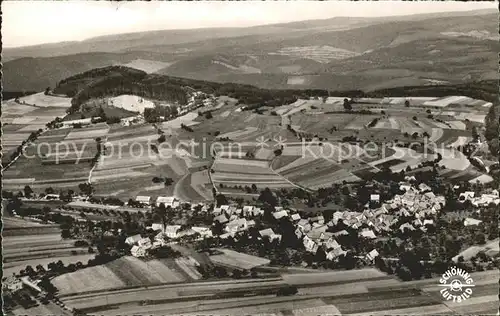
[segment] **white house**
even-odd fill
[[[431,219],[425,219],[423,222],[424,227],[426,225],[434,225],[434,221]]]
[[[137,257],[144,257],[146,253],[146,250],[142,247],[137,246],[133,246],[131,250],[131,252],[132,256]]]
[[[464,226],[476,226],[478,225],[483,222],[480,220],[475,219],[471,218],[466,218],[464,221]]]
[[[149,206],[150,204],[151,206],[151,197],[149,196],[137,196],[135,200],[135,201]]]
[[[303,240],[303,244],[307,252],[316,253],[319,247],[319,246],[317,243],[307,236],[305,236]]]
[[[399,228],[403,233],[406,227],[408,229],[412,231],[413,231],[416,229],[409,223],[406,223],[402,224]]]
[[[313,217],[309,220],[313,223],[315,222],[322,225],[325,221],[323,216],[322,215],[318,215],[320,216]]]
[[[462,193],[461,193],[459,197],[459,201],[463,201],[472,199],[473,197],[474,199],[475,193],[476,192],[471,191],[467,191]]]
[[[236,232],[243,231],[248,229],[247,220],[244,218],[238,218],[240,219],[236,219],[226,224],[225,231],[228,232]]]
[[[338,257],[342,255],[344,255],[348,252],[344,251],[341,247],[337,248],[336,248],[326,253],[326,259],[331,261]]]
[[[212,212],[213,214],[217,216],[221,214],[222,212],[222,211],[219,207],[215,207]]]
[[[360,235],[363,237],[369,239],[375,239],[376,237],[375,233],[371,230],[367,229],[362,231],[361,230]]]
[[[210,228],[206,227],[197,227],[195,226],[190,229],[194,230],[197,233],[201,235],[199,236],[206,237],[212,237],[212,232]]]
[[[324,245],[325,245],[326,249],[335,249],[341,247],[339,243],[332,237],[326,241]]]
[[[143,238],[138,241],[138,246],[144,248],[144,249],[148,249],[151,248],[152,244],[150,239],[148,238]]]
[[[155,237],[155,242],[157,242],[161,244],[162,246],[166,244],[165,237],[167,236],[162,232],[158,233]]]
[[[281,210],[276,212],[275,212],[272,214],[274,218],[278,220],[279,219],[285,217],[286,217],[288,216],[288,212],[285,210]]]
[[[370,197],[370,201],[375,202],[379,202],[380,200],[380,195],[378,194],[371,194]]]
[[[259,235],[260,233],[261,237],[268,236],[270,240],[271,241],[276,240],[274,239],[281,240],[281,235],[279,234],[275,234],[273,230],[270,228],[269,228],[259,231]]]
[[[295,234],[299,239],[302,238],[303,233],[302,228],[301,230],[298,226],[296,230],[295,229]]]
[[[243,205],[242,211],[244,216],[249,216],[253,215],[253,208],[254,208],[253,206],[249,206],[245,205],[244,207]]]
[[[217,221],[222,224],[227,223],[225,222],[229,222],[228,221],[227,217],[223,214],[220,215],[214,218],[213,222]]]
[[[423,183],[422,182],[419,186],[419,188],[420,192],[424,193],[425,192],[431,191],[432,190],[427,184]]]
[[[378,255],[379,257],[379,252],[375,249],[373,249],[373,250],[369,252],[366,256],[366,257],[368,260],[373,261]]]
[[[221,239],[226,239],[230,237],[234,237],[235,235],[235,233],[231,233],[233,232],[229,233],[225,233],[219,236]]]
[[[304,232],[309,232],[307,231],[311,230],[311,225],[307,219],[302,219],[297,223],[297,227],[301,229]]]
[[[151,229],[154,231],[164,231],[164,225],[161,223],[154,223],[151,225]]]
[[[141,235],[139,234],[131,236],[130,236],[126,238],[125,243],[127,243],[129,245],[133,245],[137,243],[138,241],[142,239]]]
[[[299,221],[301,218],[299,214],[292,214],[291,216],[291,220],[295,222],[295,221]]]

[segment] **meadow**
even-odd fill
[[[197,274],[189,270],[189,264],[182,260],[166,259],[154,259],[145,261],[131,256],[126,256],[99,266],[88,267],[74,272],[64,274],[57,277],[53,280],[53,284],[58,288],[60,295],[65,295],[106,290],[157,285],[163,284],[178,283],[200,278]],[[190,273],[185,273],[187,269]]]

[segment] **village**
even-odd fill
[[[86,240],[86,244],[96,245],[103,264],[120,257],[129,255],[147,261],[159,256],[172,255],[185,257],[183,264],[192,268],[202,278],[215,277],[214,271],[207,271],[197,254],[206,254],[216,265],[229,270],[236,278],[265,267],[282,266],[322,269],[356,269],[373,266],[384,272],[395,275],[402,280],[408,280],[433,277],[451,264],[467,267],[469,271],[480,271],[492,269],[498,265],[498,226],[493,222],[500,199],[498,189],[472,189],[455,184],[447,195],[434,193],[432,186],[418,180],[413,176],[408,176],[398,183],[397,193],[390,197],[372,184],[369,200],[359,212],[346,209],[341,211],[306,213],[299,209],[274,205],[264,198],[271,192],[263,189],[260,197],[252,203],[231,200],[224,204],[190,203],[171,196],[137,196],[125,203],[110,199],[99,200],[76,194],[52,210],[36,211],[32,206],[40,202],[61,202],[58,194],[32,194],[29,198],[13,196],[7,209],[15,217],[61,225],[66,231],[64,238]],[[8,276],[4,283],[4,291],[15,293],[24,287],[45,293],[51,286],[42,267],[36,272],[30,272],[28,267],[19,274]],[[97,213],[113,220],[90,220]],[[447,207],[451,197],[456,202],[451,213]],[[51,275],[69,272],[51,270]],[[79,270],[73,265],[69,271]],[[26,209],[21,205],[32,205]],[[85,262],[80,268],[86,268]]]

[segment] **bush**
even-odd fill
[[[289,287],[284,287],[279,289],[277,292],[277,296],[287,296],[294,295],[298,293],[298,290],[296,286],[287,286]]]
[[[76,242],[75,240],[74,246],[77,247],[84,247],[88,246],[88,242],[87,242],[83,240],[77,240]]]

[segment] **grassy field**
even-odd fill
[[[69,108],[71,105],[71,98],[67,97],[54,96],[50,95],[45,95],[44,92],[34,94],[19,98],[19,103],[25,103],[29,105],[34,105],[38,107],[54,107]]]
[[[55,278],[53,282],[58,289],[61,295],[98,291],[140,286],[147,286],[170,283],[177,283],[185,281],[189,279],[177,264],[171,259],[158,259],[146,261],[130,256],[126,256],[113,261],[101,266],[90,267],[70,273],[64,274]]]
[[[256,267],[269,264],[270,260],[242,253],[227,249],[216,249],[222,253],[220,254],[211,255],[210,259],[214,264],[219,265],[226,267],[238,269],[244,269],[249,270]]]
[[[3,262],[4,274],[8,275],[13,273],[17,273],[28,265],[35,267],[39,264],[44,265],[46,269],[48,263],[62,260],[65,264],[79,262],[85,263],[94,255],[89,255],[86,248],[79,248],[74,246],[75,240],[61,238],[59,225],[47,224],[43,224],[14,217],[4,216],[3,221],[4,222],[2,243],[3,247]]]

